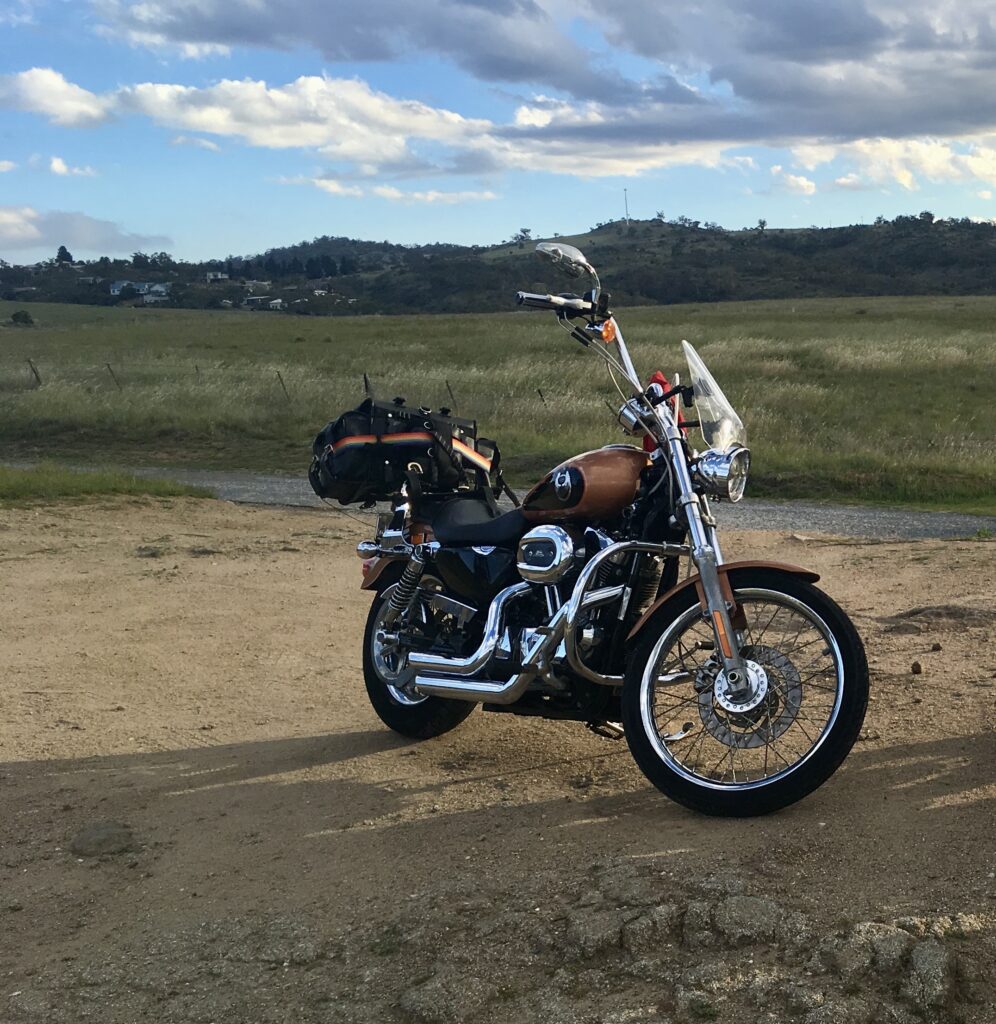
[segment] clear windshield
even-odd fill
[[[700,429],[707,446],[724,452],[734,446],[746,446],[746,431],[742,422],[706,366],[693,347],[686,341],[682,341],[694,391],[696,410],[700,425]]]

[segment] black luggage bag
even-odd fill
[[[390,500],[407,481],[417,481],[417,486],[426,493],[452,491],[464,485],[490,486],[492,472],[497,474],[500,456],[495,443],[477,437],[477,422],[453,417],[448,410],[409,409],[401,398],[388,403],[368,399],[328,424],[315,438],[309,479],[316,494],[324,499],[334,499],[343,505]]]

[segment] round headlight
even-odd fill
[[[706,493],[734,502],[738,501],[743,497],[748,477],[750,462],[750,454],[748,449],[741,447],[735,447],[725,451],[709,450],[702,455],[696,464],[694,471],[696,482],[700,484]]]

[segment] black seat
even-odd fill
[[[495,517],[486,501],[471,499],[455,499],[442,506],[432,518],[431,527],[436,540],[444,546],[480,546],[515,547],[529,526],[521,510],[515,509]]]

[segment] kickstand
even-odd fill
[[[624,735],[624,729],[620,723],[605,721],[592,721],[586,723],[586,728],[598,735],[604,738],[614,740],[621,739]]]

